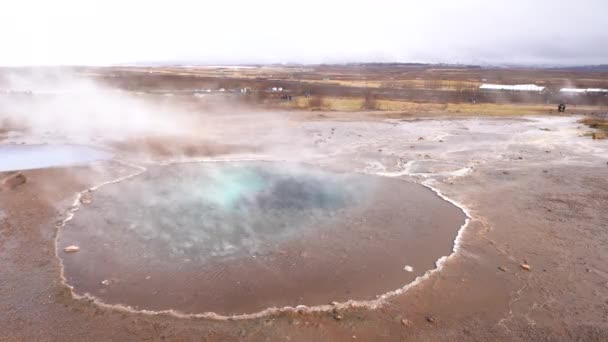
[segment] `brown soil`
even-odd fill
[[[232,153],[246,153],[255,152],[260,149],[255,146],[246,146],[231,144],[222,144],[196,137],[172,136],[147,136],[118,141],[110,144],[110,146],[123,152],[161,157],[181,156],[185,157],[208,156],[214,156]]]
[[[63,341],[96,340],[100,341],[183,340],[227,341],[231,340],[354,341],[532,341],[543,340],[606,341],[608,337],[608,228],[608,170],[605,157],[590,153],[591,147],[576,150],[583,144],[605,152],[605,142],[581,138],[574,144],[560,144],[562,138],[550,140],[557,128],[545,132],[533,127],[528,133],[545,137],[554,144],[550,148],[521,140],[516,145],[509,140],[524,128],[526,121],[489,121],[500,129],[495,141],[508,141],[508,150],[493,153],[491,161],[477,164],[471,174],[435,184],[446,196],[466,205],[474,218],[461,239],[460,249],[439,271],[378,309],[353,308],[307,314],[287,313],[249,320],[223,321],[132,313],[101,307],[91,301],[75,299],[60,279],[60,264],[55,255],[55,239],[58,221],[73,202],[76,192],[133,171],[119,164],[107,163],[100,166],[48,169],[23,172],[29,181],[13,190],[0,192],[0,313],[0,339],[8,341]],[[321,146],[331,151],[347,147],[359,148],[356,153],[343,155],[343,168],[356,163],[356,158],[369,156],[381,161],[391,161],[394,157],[376,147],[392,143],[387,139],[374,146],[376,139],[398,128],[397,123],[376,127],[369,122],[337,121],[311,122],[304,119],[323,133],[337,127],[334,137],[324,136]],[[458,133],[454,141],[434,139],[427,135],[424,140],[417,140],[421,133],[413,134],[409,142],[391,146],[402,151],[420,151],[419,161],[431,160],[434,154],[452,147],[457,150],[442,156],[446,160],[464,155],[467,160],[481,160],[481,152],[488,145],[471,145],[458,153],[466,138],[476,140],[487,136],[474,131],[483,120],[467,126],[467,121],[455,122],[447,120],[440,125],[456,125]],[[361,146],[339,140],[352,136],[365,141]],[[569,125],[563,134],[571,139],[579,139]],[[530,271],[521,268],[520,264],[529,264]]]

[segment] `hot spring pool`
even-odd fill
[[[137,309],[160,310],[173,309],[186,313],[216,312],[222,314],[250,313],[274,306],[316,305],[351,299],[373,299],[376,295],[400,288],[433,266],[438,257],[450,254],[454,238],[466,218],[461,210],[440,198],[431,190],[416,184],[374,176],[330,172],[300,165],[249,162],[245,163],[198,163],[153,167],[140,176],[102,187],[92,194],[92,203],[82,206],[59,233],[58,244],[67,282],[80,294],[88,293],[107,303],[128,305]],[[82,250],[68,255],[61,250],[67,245],[78,245]],[[413,267],[414,272],[404,271],[405,264]]]
[[[110,153],[85,146],[75,145],[69,145],[41,144],[39,145],[0,145],[0,172],[35,169],[43,168],[84,164],[99,160],[105,160],[113,157]]]

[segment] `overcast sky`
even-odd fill
[[[0,65],[110,64],[145,62],[173,62],[194,64],[378,62],[432,62],[488,64],[608,64],[608,0],[377,0],[355,1],[307,0],[237,0],[209,1],[181,0],[159,1],[99,0],[80,1],[58,0],[46,1],[9,0],[0,2]]]

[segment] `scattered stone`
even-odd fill
[[[548,128],[540,128],[540,130],[545,131],[552,131]]]
[[[85,205],[93,203],[92,202],[92,198],[90,192],[85,192],[87,193],[82,194],[80,198],[80,202]]]
[[[334,308],[332,311],[333,318],[338,321],[342,320],[343,319],[342,314],[341,316],[337,308]]]
[[[423,137],[419,137],[418,140],[421,141],[419,140],[424,140],[424,138]]]
[[[436,317],[430,315],[425,317],[427,321],[427,322],[432,323],[436,323],[437,319]]]
[[[101,281],[101,284],[105,286],[107,286],[111,284],[110,280],[104,279],[106,280]]]
[[[402,325],[406,327],[410,327],[412,324],[412,322],[410,320],[406,319],[402,319],[401,322]]]
[[[606,132],[600,131],[596,131],[598,132],[593,132],[592,137],[594,139],[598,140],[602,140],[607,138],[607,136]]]
[[[548,170],[544,170],[541,172],[545,173],[548,173]]]
[[[441,138],[439,141],[440,143],[444,142]]]
[[[405,271],[409,272],[413,272],[413,270],[414,270],[412,266],[406,265],[404,268]]]
[[[13,189],[25,183],[26,183],[27,179],[22,173],[18,172],[19,173],[12,174],[3,179],[2,184],[10,189]]]
[[[81,249],[78,246],[72,245],[64,248],[64,252],[69,253],[77,252]]]
[[[151,276],[146,276],[145,279],[147,280],[151,279]]]
[[[507,272],[507,269],[505,267],[501,266],[498,267],[498,268],[500,271]]]
[[[526,264],[522,264],[520,265],[522,269],[529,271],[531,271],[530,265]]]

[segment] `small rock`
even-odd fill
[[[432,323],[436,323],[437,320],[436,317],[432,316],[427,316],[425,317],[427,321],[427,322]]]
[[[497,268],[501,271],[506,272],[507,270],[505,267],[501,266],[500,266]]]
[[[419,140],[424,140],[424,138],[423,137],[419,137],[418,140],[421,141]]]
[[[10,189],[16,188],[16,187],[26,183],[27,179],[21,172],[10,175],[3,179],[2,184]]]
[[[409,272],[413,272],[413,270],[414,270],[412,266],[406,265],[404,268],[405,271]]]
[[[343,317],[340,314],[337,308],[334,308],[332,311],[333,317],[334,319],[340,321],[338,320],[342,320]]]
[[[525,270],[530,271],[531,271],[530,265],[526,264],[521,264],[520,267]]]
[[[412,324],[412,322],[410,320],[406,319],[402,319],[401,322],[402,325],[406,327],[410,327]]]
[[[596,131],[598,132],[593,132],[592,137],[594,139],[598,140],[602,140],[607,138],[607,134],[605,132],[601,131]]]
[[[110,280],[104,279],[106,280],[101,281],[101,284],[105,286],[111,285],[109,284],[111,283]]]
[[[90,204],[92,203],[92,199],[90,193],[91,192],[88,192],[81,195],[80,200],[81,203],[84,204]]]
[[[77,252],[81,249],[78,246],[72,245],[64,248],[64,252],[69,253]]]

